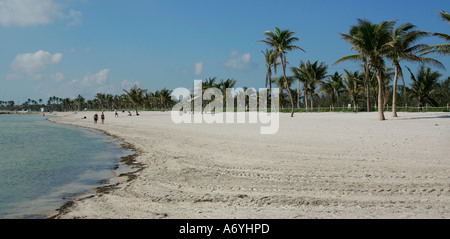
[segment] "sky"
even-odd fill
[[[235,79],[238,87],[264,87],[266,69],[262,52],[267,46],[257,41],[264,39],[264,31],[273,30],[275,26],[293,31],[300,40],[295,44],[306,50],[289,52],[287,58],[290,67],[299,65],[301,61],[319,61],[329,65],[328,73],[342,72],[344,68],[354,71],[360,69],[358,64],[349,62],[333,65],[335,61],[346,55],[353,54],[348,43],[341,39],[339,33],[347,33],[358,17],[375,23],[385,20],[396,20],[400,23],[413,23],[417,29],[450,34],[450,25],[440,20],[438,10],[450,11],[449,0],[421,0],[375,1],[353,0],[292,1],[216,0],[172,0],[168,1],[136,0],[0,0],[0,100],[14,100],[18,105],[30,98],[35,100],[43,99],[45,103],[50,96],[74,98],[79,94],[88,99],[92,99],[96,93],[122,94],[123,90],[135,85],[153,92],[165,87],[171,90],[180,87],[190,88],[194,80],[215,77],[219,79]],[[450,70],[450,56],[433,56]],[[432,45],[445,42],[437,38],[428,38],[419,42]],[[418,64],[402,63],[414,71],[418,68]],[[446,78],[450,74],[445,70],[435,68]],[[404,73],[408,84],[409,73]]]

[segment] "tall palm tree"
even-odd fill
[[[130,88],[128,91],[124,89],[123,91],[126,93],[127,97],[127,99],[126,100],[134,105],[136,111],[136,115],[139,115],[138,111],[138,107],[142,105],[144,102],[144,96],[147,91],[148,90],[144,90],[137,87],[137,85],[134,85],[134,87]]]
[[[430,35],[430,33],[425,31],[418,30],[414,30],[415,26],[409,23],[407,23],[398,26],[398,27],[391,29],[390,41],[385,45],[386,51],[386,57],[391,60],[394,67],[395,74],[393,83],[392,112],[392,117],[397,117],[396,107],[397,99],[397,83],[398,77],[401,77],[403,81],[403,76],[402,69],[400,65],[400,61],[403,60],[414,62],[431,63],[441,68],[445,68],[440,62],[434,59],[416,55],[418,54],[416,53],[428,46],[424,44],[413,45],[415,42],[422,38]]]
[[[432,106],[436,106],[438,104],[434,98],[435,93],[435,89],[441,75],[441,74],[436,71],[431,71],[431,69],[422,65],[419,70],[416,76],[415,76],[408,67],[406,67],[410,73],[412,82],[410,85],[411,87],[410,91],[410,95],[411,99],[417,99],[419,104],[420,109],[423,106],[428,103],[432,105]]]
[[[277,54],[277,53],[278,52],[273,49],[266,49],[266,51],[261,51],[264,56],[265,61],[267,69],[265,86],[266,89],[269,84],[270,93],[271,92],[272,86],[272,79],[271,81],[272,73],[272,67],[274,70],[275,75],[277,71],[276,72],[277,66],[281,63],[277,62],[278,57]]]
[[[396,21],[383,21],[377,24],[374,24],[367,20],[357,19],[358,25],[352,26],[350,30],[352,38],[343,38],[352,44],[352,49],[360,52],[360,56],[367,56],[368,64],[375,73],[378,83],[378,120],[385,120],[383,104],[379,104],[383,101],[383,87],[382,72],[384,69],[385,63],[383,58],[386,50],[385,44],[390,41],[390,33]]]
[[[274,32],[270,31],[265,31],[264,34],[267,37],[263,40],[259,41],[268,45],[276,51],[281,63],[283,72],[283,76],[286,84],[287,84],[288,80],[286,74],[286,67],[287,63],[286,56],[287,52],[297,49],[304,51],[303,49],[298,46],[294,45],[294,42],[300,40],[296,37],[293,37],[294,32],[287,30],[281,30],[274,26]],[[293,117],[294,111],[294,103],[292,95],[290,90],[288,90],[289,96],[291,103],[291,117]],[[285,84],[283,88],[290,89],[288,85]]]

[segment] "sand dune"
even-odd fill
[[[120,183],[115,190],[77,198],[75,202],[60,218],[450,218],[450,113],[399,113],[399,118],[391,119],[388,112],[386,121],[377,121],[377,113],[302,113],[290,118],[288,114],[280,114],[280,131],[274,135],[259,135],[260,124],[173,124],[168,112],[142,112],[140,117],[128,117],[121,113],[120,118],[114,118],[114,112],[107,112],[105,125],[93,125],[92,112],[77,113],[61,113],[51,121],[103,130],[135,146],[139,152],[136,162],[145,166],[133,181]],[[81,116],[87,116],[87,120],[81,120]]]

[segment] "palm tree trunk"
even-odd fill
[[[300,87],[299,89],[300,85],[300,80],[298,80],[297,91],[297,108],[300,108]]]
[[[271,94],[272,90],[272,81],[271,74],[269,74],[269,91],[270,89],[269,94]]]
[[[367,108],[367,112],[370,112],[370,90],[369,85],[367,82],[366,89],[366,94]]]
[[[308,111],[308,104],[307,95],[307,91],[304,91],[304,95],[305,105],[305,110]]]
[[[291,117],[293,117],[294,113],[294,105],[293,96],[292,96],[286,75],[286,60],[284,55],[280,54],[281,62],[282,60],[283,70],[283,74],[285,81],[285,85],[286,89],[287,89],[291,104]]]
[[[400,65],[396,64],[394,66],[395,71],[393,87],[393,92],[392,109],[392,117],[397,117],[396,106],[396,91],[397,87],[398,73],[399,66]]]
[[[376,71],[376,75],[378,82],[378,119],[381,120],[385,120],[384,113],[383,104],[384,106],[383,99],[383,83],[381,77],[381,72],[378,68]]]
[[[311,91],[311,110],[312,112],[314,107],[313,106],[313,95]]]
[[[291,93],[290,89],[287,83],[287,79],[285,76],[286,82],[286,87],[288,91],[289,96],[291,104],[291,117],[293,117],[294,113],[294,104],[293,97]]]
[[[265,89],[266,87],[267,89],[269,77],[269,70],[266,75]]]
[[[366,98],[367,108],[367,112],[370,112],[370,96],[369,79],[369,67],[367,62],[364,62],[364,79],[366,91]]]

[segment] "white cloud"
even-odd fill
[[[17,74],[9,74],[7,75],[6,75],[5,79],[8,80],[19,80],[23,78],[19,75]]]
[[[77,25],[81,23],[81,12],[70,9],[69,14],[64,14],[62,11],[62,5],[55,3],[54,0],[0,0],[0,24],[4,26],[19,26],[21,27],[47,24],[51,23],[53,18],[66,19],[71,19],[71,22],[67,25]]]
[[[11,65],[12,70],[20,71],[24,72],[31,76],[35,75],[46,68],[50,65],[57,64],[61,62],[63,55],[60,53],[53,54],[53,55],[48,52],[41,50],[34,53],[26,53],[17,55]]]
[[[86,74],[83,78],[79,79],[75,79],[67,83],[62,84],[61,83],[59,87],[69,94],[82,94],[83,96],[92,97],[97,93],[113,93],[116,91],[116,87],[112,84],[108,83],[108,76],[110,72],[110,69],[103,69],[98,72],[93,74]]]
[[[124,89],[127,90],[131,88],[132,88],[135,84],[138,88],[140,83],[139,81],[131,82],[127,80],[125,80],[121,82],[121,86],[123,90]]]
[[[113,94],[116,92],[116,89],[114,85],[112,84],[108,85],[105,85],[98,87],[96,91],[95,91],[96,93]]]
[[[107,82],[107,77],[110,71],[110,69],[102,69],[101,71],[95,74],[88,75],[83,78],[80,82],[81,86],[86,87],[92,86],[95,85],[102,85]]]
[[[65,80],[65,77],[63,73],[59,72],[55,73],[50,75],[51,80],[52,79],[56,82],[61,82]]]
[[[240,71],[250,70],[254,68],[256,64],[251,62],[251,54],[247,53],[240,55],[237,51],[233,50],[234,51],[231,51],[230,55],[232,58],[226,61],[225,60],[224,66],[227,68]]]
[[[203,61],[199,61],[201,62],[196,62],[194,65],[194,74],[197,76],[201,74],[203,70]]]
[[[68,17],[69,18],[73,20],[67,24],[70,26],[80,25],[81,24],[81,20],[82,14],[80,11],[75,11],[77,10],[70,9]]]

